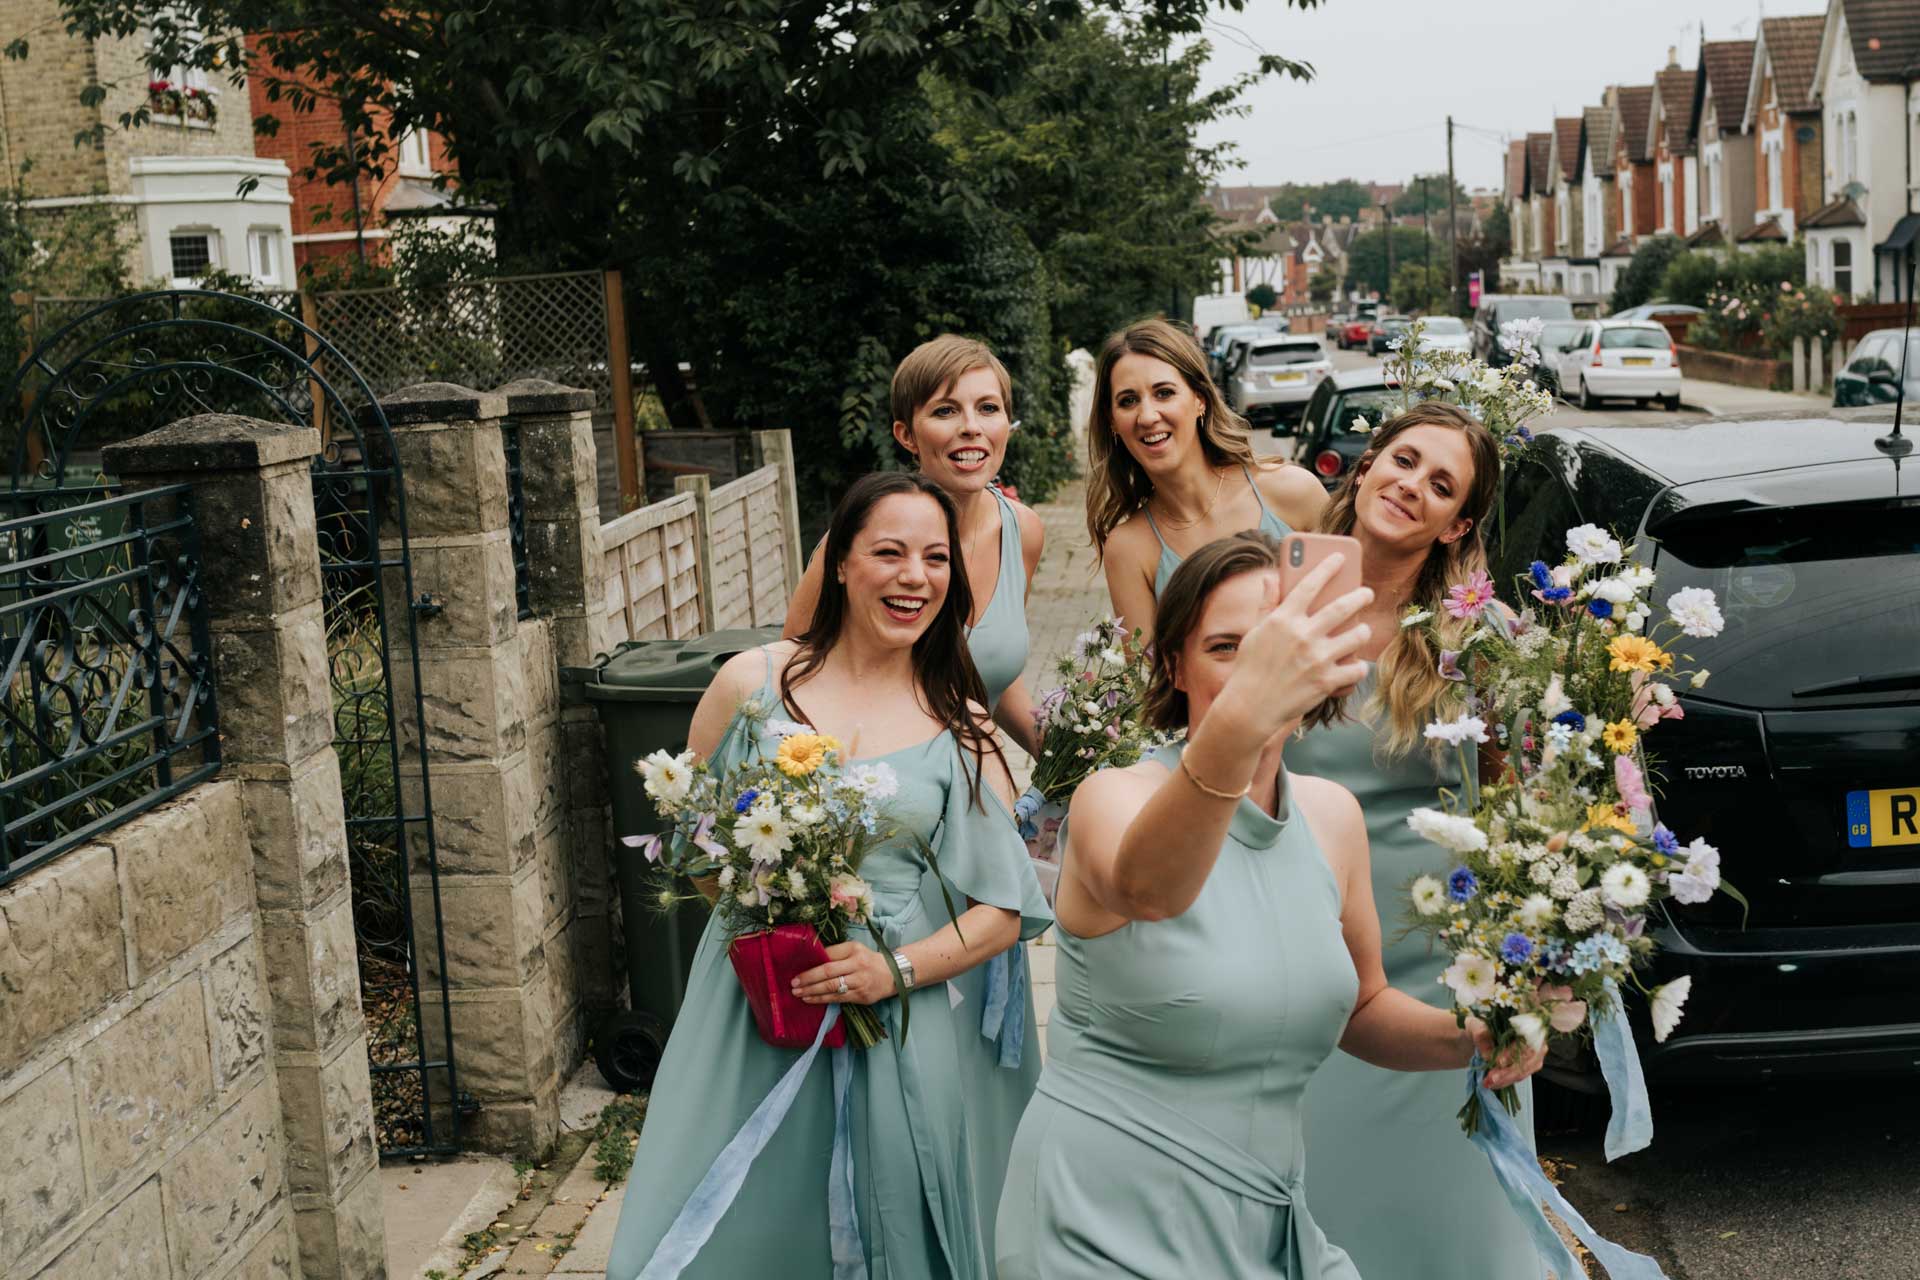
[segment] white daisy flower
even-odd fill
[[[1435,877],[1423,875],[1416,879],[1411,887],[1411,897],[1416,910],[1422,917],[1431,917],[1442,913],[1446,906],[1445,889]]]
[[[1610,866],[1601,877],[1601,890],[1608,904],[1622,910],[1634,910],[1646,904],[1650,891],[1650,882],[1644,871],[1634,864],[1622,861]]]
[[[1618,541],[1597,526],[1590,524],[1583,524],[1567,531],[1566,540],[1569,551],[1582,565],[1593,566],[1619,562],[1623,549]]]
[[[1483,1004],[1492,998],[1498,988],[1498,966],[1490,957],[1473,952],[1461,952],[1441,977],[1454,994],[1458,1004],[1469,1008]]]
[[[692,768],[694,756],[690,750],[674,756],[661,749],[652,753],[636,766],[644,781],[644,789],[650,797],[668,804],[683,801],[690,792],[693,776]]]
[[[898,788],[897,776],[889,765],[879,762],[857,764],[844,775],[844,784],[850,788],[876,800],[886,799],[894,795]]]
[[[779,863],[791,846],[791,830],[776,806],[764,809],[757,805],[737,822],[734,829],[736,836],[756,863]]]

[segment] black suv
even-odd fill
[[[1486,295],[1476,310],[1472,325],[1471,353],[1493,368],[1511,363],[1512,355],[1503,348],[1499,340],[1500,327],[1511,320],[1537,317],[1547,321],[1575,319],[1571,304],[1565,296],[1543,295]]]
[[[1695,975],[1683,1022],[1663,1046],[1647,1032],[1644,1001],[1630,1001],[1649,1074],[1719,1078],[1874,1071],[1912,1072],[1920,1056],[1920,576],[1920,453],[1899,460],[1874,442],[1887,433],[1891,411],[1875,408],[1806,416],[1730,418],[1684,425],[1554,429],[1507,472],[1504,537],[1495,567],[1505,587],[1535,559],[1560,563],[1568,527],[1594,522],[1638,543],[1640,560],[1656,570],[1655,609],[1681,587],[1712,587],[1727,621],[1718,638],[1679,642],[1712,675],[1703,689],[1683,693],[1684,718],[1662,725],[1655,739],[1659,817],[1685,840],[1700,836],[1722,850],[1724,876],[1751,900],[1750,918],[1723,894],[1698,907],[1666,903],[1652,982]],[[1549,1077],[1586,1088],[1578,1068]]]

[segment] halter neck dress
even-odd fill
[[[859,1238],[870,1280],[992,1280],[994,1213],[1012,1139],[1039,1072],[1037,1045],[1009,1055],[1007,1039],[1025,1037],[1034,1013],[1025,981],[1006,985],[1007,965],[990,962],[913,992],[909,1036],[902,1043],[897,1000],[875,1004],[890,1037],[870,1050],[853,1052],[851,1144]],[[800,1054],[762,1041],[728,957],[728,936],[718,916],[711,918],[692,966],[688,992],[656,1076],[608,1266],[609,1280],[635,1280],[718,1154]],[[856,929],[858,940],[893,949],[933,934],[949,922],[938,879],[918,847],[922,839],[933,847],[958,910],[969,900],[1019,912],[1023,941],[1044,932],[1052,918],[1009,812],[984,782],[977,807],[968,800],[971,766],[950,731],[924,742],[859,762],[888,764],[898,781],[885,810],[902,834],[872,849],[859,869],[872,888],[879,939]],[[832,1074],[825,1060],[815,1062],[784,1120],[750,1167],[737,1197],[682,1276],[706,1280],[775,1276],[834,1280],[827,1195],[835,1126]],[[766,684],[730,725],[712,761],[722,771],[757,751],[771,757],[779,740],[749,707],[781,713],[771,656]],[[998,999],[1003,1018],[986,1019]]]
[[[1162,535],[1149,508],[1141,507],[1161,549],[1155,576],[1153,591],[1156,602],[1162,597],[1167,584],[1184,557],[1173,551]],[[1261,516],[1257,527],[1260,531],[1277,538],[1285,536],[1293,530],[1268,509],[1254,481],[1250,470],[1243,465],[1242,470],[1260,508]]]
[[[1466,1097],[1464,1071],[1395,1072],[1337,1052],[1316,1073],[1306,1091],[1306,1132],[1316,1215],[1331,1240],[1349,1253],[1362,1276],[1430,1280],[1542,1280],[1545,1270],[1518,1217],[1508,1205],[1485,1156],[1462,1134],[1455,1114]],[[1418,747],[1395,759],[1376,751],[1377,730],[1362,717],[1377,678],[1372,670],[1349,701],[1350,719],[1306,732],[1286,745],[1285,760],[1291,772],[1336,780],[1352,792],[1361,805],[1369,836],[1373,891],[1381,923],[1385,974],[1393,987],[1437,1008],[1451,1008],[1448,992],[1438,979],[1448,960],[1423,937],[1404,928],[1408,885],[1421,873],[1444,878],[1454,864],[1446,851],[1414,834],[1405,821],[1412,808],[1434,804],[1439,787],[1459,789],[1459,771],[1451,756],[1440,762]],[[1532,1138],[1531,1081],[1518,1087],[1525,1107],[1515,1123]]]
[[[1243,798],[1201,895],[1187,911],[1167,921],[1132,921],[1110,934],[1083,939],[1057,928],[1057,1003],[1049,1028],[1049,1057],[1016,1139],[999,1209],[998,1280],[1107,1280],[1120,1275],[1166,1280],[1196,1277],[1267,1277],[1276,1280],[1359,1280],[1345,1254],[1328,1243],[1306,1206],[1311,1170],[1303,1158],[1303,1093],[1311,1073],[1333,1052],[1357,997],[1357,978],[1340,928],[1340,889],[1306,821],[1283,808],[1276,818]],[[1152,758],[1171,770],[1180,750],[1169,746]],[[1419,1271],[1380,1274],[1407,1280]]]
[[[988,489],[999,505],[1001,523],[999,568],[994,592],[979,620],[967,633],[968,649],[987,691],[989,711],[995,707],[1006,689],[1020,677],[1026,665],[1029,648],[1029,630],[1025,613],[1026,583],[1023,542],[1014,506],[996,489]]]

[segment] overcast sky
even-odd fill
[[[1682,67],[1696,67],[1702,22],[1710,39],[1752,38],[1762,4],[1751,0],[1329,0],[1305,11],[1279,0],[1250,0],[1244,13],[1217,10],[1206,35],[1214,48],[1208,76],[1216,84],[1253,68],[1257,49],[1311,62],[1317,74],[1308,82],[1270,78],[1244,97],[1252,114],[1220,125],[1207,140],[1227,139],[1238,143],[1240,168],[1221,179],[1228,183],[1320,182],[1343,177],[1389,182],[1446,166],[1444,117],[1451,111],[1458,127],[1454,158],[1458,177],[1467,188],[1501,185],[1502,136],[1550,129],[1553,116],[1575,115],[1613,83],[1647,84],[1676,45]],[[1763,0],[1768,17],[1825,11],[1819,0]]]

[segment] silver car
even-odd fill
[[[1259,338],[1247,344],[1229,371],[1227,395],[1230,405],[1253,425],[1266,425],[1276,430],[1296,419],[1320,383],[1334,371],[1322,337],[1305,333]]]

